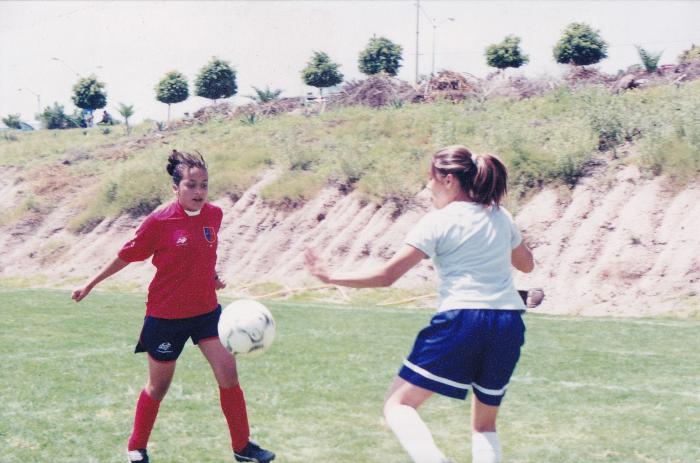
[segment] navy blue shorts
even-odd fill
[[[413,385],[453,398],[465,399],[470,388],[481,402],[488,405],[499,406],[505,394],[506,388],[519,358],[524,339],[525,327],[519,310],[459,309],[436,313],[432,318],[430,325],[419,332],[412,351],[399,372],[399,376]]]
[[[182,351],[187,341],[190,337],[195,345],[200,341],[207,338],[218,337],[218,323],[221,313],[221,306],[219,305],[211,312],[194,317],[179,319],[168,319],[146,316],[139,340],[135,349],[135,353],[146,352],[154,359],[158,361],[173,361],[177,359]]]

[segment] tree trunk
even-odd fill
[[[170,118],[170,113],[171,105],[169,102],[168,106],[167,119],[167,123],[169,126]]]

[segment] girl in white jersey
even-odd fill
[[[389,389],[384,404],[384,418],[415,463],[441,463],[449,461],[437,447],[428,428],[417,413],[417,408],[434,393],[465,400],[468,390],[472,388],[472,454],[474,463],[495,463],[501,461],[500,443],[496,429],[496,417],[508,383],[519,357],[525,330],[521,315],[525,306],[513,283],[511,266],[528,273],[534,268],[533,258],[510,214],[500,204],[506,193],[507,173],[505,166],[496,156],[474,155],[464,146],[449,146],[437,152],[431,162],[429,187],[435,209],[424,216],[408,234],[405,245],[385,264],[370,271],[329,273],[313,251],[306,251],[306,263],[311,273],[326,283],[359,288],[388,286],[425,258],[432,258],[439,277],[439,307],[429,326],[419,332],[412,350]]]

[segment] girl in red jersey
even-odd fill
[[[167,171],[172,178],[176,200],[167,206],[151,213],[137,230],[135,237],[124,245],[114,260],[83,287],[74,291],[72,297],[77,303],[85,298],[98,283],[123,269],[130,263],[150,258],[157,271],[149,286],[146,316],[135,352],[147,352],[149,376],[137,402],[133,431],[128,442],[128,462],[148,463],[147,443],[157,415],[160,403],[166,394],[173,377],[177,359],[189,337],[197,345],[211,366],[219,386],[221,407],[228,423],[234,456],[237,461],[267,463],[275,458],[275,454],[262,448],[249,439],[249,428],[244,395],[238,381],[235,358],[227,352],[218,339],[217,327],[221,310],[215,291],[225,287],[225,282],[219,279],[215,269],[217,256],[217,236],[222,220],[222,209],[206,202],[208,193],[208,172],[203,156],[175,151],[168,158]]]

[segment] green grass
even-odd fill
[[[645,319],[591,319],[526,315],[527,343],[498,420],[507,462],[699,462],[697,438],[700,433],[700,322],[689,320]],[[69,462],[122,462],[135,401],[145,381],[145,358],[131,353],[143,317],[143,295],[97,292],[77,306],[65,291],[0,289],[1,313],[0,437],[3,463],[34,461]],[[280,462],[324,461],[402,463],[408,461],[390,431],[380,423],[382,397],[419,328],[430,318],[430,310],[335,306],[297,302],[269,303],[278,324],[278,340],[264,357],[239,361],[239,373],[246,393],[253,434],[260,442],[276,451]],[[163,404],[149,447],[155,462],[231,462],[225,421],[219,409],[216,382],[197,349],[189,345],[180,359],[173,386]],[[437,397],[429,401],[421,411],[444,451],[458,463],[471,461],[468,403]]]

